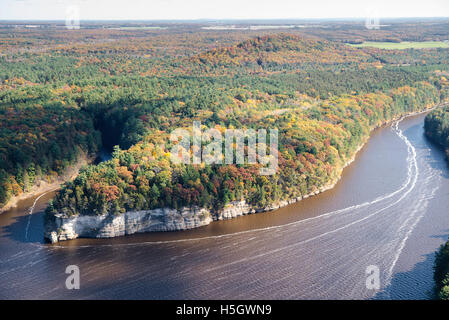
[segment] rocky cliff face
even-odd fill
[[[207,225],[214,220],[226,220],[253,213],[269,211],[277,209],[296,202],[315,194],[322,192],[331,188],[336,184],[334,182],[308,195],[301,197],[295,198],[262,208],[253,208],[244,201],[240,201],[232,202],[225,207],[212,213],[209,209],[196,207],[189,208],[185,207],[179,210],[166,208],[142,211],[132,211],[119,215],[108,214],[100,216],[96,216],[80,215],[72,217],[66,217],[62,214],[56,215],[45,222],[45,238],[52,243],[60,241],[74,239],[79,237],[94,238],[108,238],[133,234],[136,233],[160,231],[177,231],[195,228]]]
[[[245,201],[241,201],[231,203],[224,208],[214,213],[207,209],[196,207],[179,209],[179,210],[166,208],[142,211],[132,211],[119,215],[108,214],[100,216],[89,216],[85,215],[81,216],[67,217],[60,214],[53,217],[45,222],[45,238],[54,243],[60,241],[74,239],[79,237],[98,238],[107,238],[128,235],[136,233],[158,231],[175,231],[191,229],[207,225],[214,220],[220,220],[229,219],[255,212]],[[271,208],[267,208],[263,211],[271,210]]]
[[[96,238],[107,238],[128,235],[141,232],[185,230],[202,226],[207,225],[212,221],[210,212],[205,208],[184,208],[179,210],[166,208],[142,211],[132,211],[119,215],[108,214],[99,216],[80,215],[72,217],[66,217],[62,215],[57,215],[45,222],[45,238],[53,243],[64,240],[74,239],[79,237]]]

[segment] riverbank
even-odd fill
[[[77,161],[73,165],[66,169],[64,173],[56,177],[49,178],[51,182],[42,178],[37,181],[30,189],[29,191],[16,196],[11,197],[7,204],[0,209],[0,214],[8,210],[17,206],[18,202],[45,193],[59,189],[62,184],[66,182],[75,178],[78,174],[82,166],[92,163],[93,159],[84,154],[82,154]]]
[[[75,239],[79,237],[92,238],[109,238],[146,232],[169,231],[181,231],[205,226],[214,221],[231,219],[249,214],[272,211],[324,192],[333,188],[341,178],[343,170],[355,160],[358,153],[365,145],[369,139],[373,130],[391,123],[405,117],[412,116],[432,110],[440,105],[417,112],[410,113],[404,116],[398,116],[371,128],[369,133],[347,161],[339,167],[336,178],[304,196],[288,199],[260,208],[249,206],[245,200],[232,202],[221,209],[215,210],[196,206],[177,209],[165,208],[137,211],[129,211],[117,216],[110,214],[95,216],[76,216],[68,217],[58,213],[45,222],[45,238],[52,243],[60,241]]]

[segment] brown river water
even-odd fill
[[[424,137],[423,126],[424,115],[417,115],[374,131],[371,138],[352,164],[344,170],[342,178],[334,189],[273,212],[255,214],[226,221],[214,222],[203,228],[182,232],[142,234],[111,239],[78,239],[53,245],[43,242],[43,211],[52,193],[20,202],[18,207],[0,215],[0,299],[280,299],[430,299],[433,284],[432,271],[435,250],[449,237],[449,171],[442,152]],[[65,272],[67,265],[77,265],[80,270],[80,290],[69,290],[64,286],[67,276]],[[380,289],[367,289],[366,284],[366,267],[376,265],[380,272]]]

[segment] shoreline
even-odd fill
[[[257,209],[254,213],[267,212],[279,209],[302,200],[319,194],[331,189],[335,187],[338,182],[342,179],[342,174],[345,168],[347,167],[355,161],[360,150],[364,148],[371,137],[371,133],[375,130],[390,125],[396,121],[399,121],[406,118],[416,116],[424,113],[429,112],[435,109],[449,104],[449,103],[443,103],[426,109],[422,111],[415,112],[401,116],[393,118],[392,120],[386,121],[381,124],[370,129],[368,136],[364,140],[357,148],[354,152],[353,156],[351,156],[349,160],[346,161],[337,174],[337,178],[323,186],[318,188],[318,190],[310,193],[298,198],[294,198],[286,200],[281,201],[278,205],[273,205],[269,206],[267,210],[257,211]]]
[[[78,173],[82,166],[86,165],[92,162],[92,159],[88,158],[85,154],[81,154],[78,160],[71,166],[67,168],[63,174],[56,177],[52,179],[53,181],[49,183],[49,182],[42,179],[38,180],[31,188],[30,190],[21,194],[17,196],[13,196],[6,204],[6,205],[0,208],[0,214],[1,214],[18,206],[18,202],[32,198],[48,192],[55,191],[59,189],[63,183],[72,180],[77,177]]]
[[[426,107],[421,111],[398,116],[372,127],[352,155],[337,171],[335,179],[305,195],[280,201],[261,208],[250,207],[245,200],[232,202],[223,208],[215,211],[209,208],[203,208],[196,206],[177,209],[163,208],[139,211],[129,211],[117,216],[107,214],[100,216],[80,216],[66,217],[62,215],[54,215],[54,221],[47,223],[45,230],[45,238],[53,243],[61,241],[79,238],[109,238],[139,233],[161,231],[182,231],[207,225],[214,221],[226,220],[250,214],[273,211],[334,188],[340,180],[344,169],[355,161],[360,150],[367,144],[373,131],[403,119],[425,113],[448,103],[444,103],[430,107]]]

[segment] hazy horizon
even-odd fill
[[[274,18],[256,19],[258,18],[250,19],[243,19],[227,18],[219,19],[209,18],[187,19],[123,19],[119,18],[115,19],[80,19],[80,21],[91,22],[204,22],[269,22],[281,22],[321,21],[364,21],[367,17],[347,17],[335,18],[330,17],[326,18]],[[427,16],[405,17],[379,17],[377,18],[388,20],[414,20],[421,19],[425,20],[438,19],[449,19],[449,15],[447,16]],[[66,19],[0,19],[0,22],[64,22]]]
[[[445,0],[429,0],[424,3],[420,1],[411,2],[406,0],[393,1],[388,0],[370,1],[344,0],[340,1],[322,0],[309,1],[287,0],[279,0],[275,2],[271,0],[251,0],[243,2],[238,0],[219,1],[205,0],[154,0],[150,1],[138,0],[100,0],[95,2],[84,0],[71,1],[67,0],[3,0],[0,4],[0,20],[15,21],[54,21],[65,20],[75,7],[81,21],[130,21],[205,20],[304,20],[337,19],[355,19],[373,16],[387,18],[442,18],[449,17],[449,3]]]

